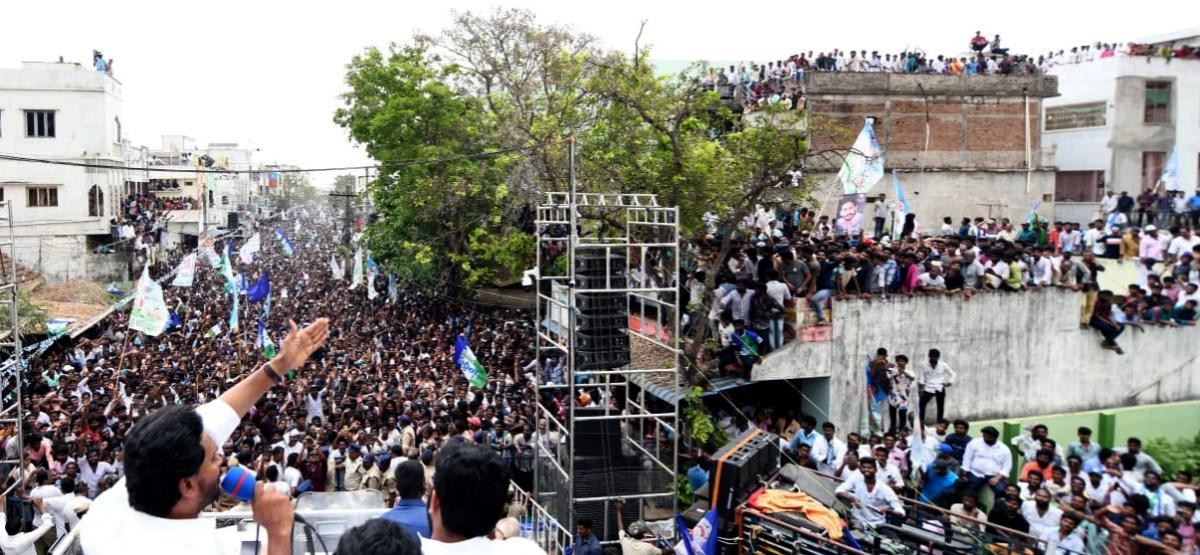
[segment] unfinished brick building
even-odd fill
[[[1007,217],[1021,222],[1035,203],[1042,202],[1041,215],[1053,214],[1054,173],[1053,160],[1043,158],[1039,128],[1041,100],[1058,94],[1054,76],[956,75],[925,75],[877,73],[809,73],[806,86],[813,151],[848,148],[867,117],[874,117],[877,137],[885,153],[885,171],[898,170],[906,194],[923,230],[937,230],[943,217],[952,217],[956,225],[963,216]],[[829,200],[841,192],[835,176],[841,159],[836,155],[817,160],[807,170],[822,172],[823,191],[817,195],[827,214],[833,207]],[[870,196],[890,202],[895,198],[890,175],[872,189]]]

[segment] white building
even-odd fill
[[[1118,55],[1077,64],[1056,66],[1050,73],[1058,77],[1059,96],[1045,99],[1042,121],[1044,143],[1052,150],[1057,169],[1055,191],[1055,220],[1087,221],[1095,217],[1097,203],[1104,190],[1125,191],[1135,198],[1143,189],[1153,187],[1161,176],[1164,165],[1173,152],[1178,151],[1181,186],[1187,193],[1200,186],[1200,60]],[[1200,46],[1200,28],[1154,37],[1135,42],[1148,45]]]
[[[0,195],[13,201],[17,259],[52,281],[91,277],[97,279],[120,276],[124,265],[116,257],[90,254],[94,248],[112,241],[111,219],[119,215],[125,176],[125,159],[128,148],[121,131],[122,84],[110,75],[78,63],[53,63],[25,62],[20,69],[0,69],[0,152],[61,162],[114,166],[106,169],[0,160]]]

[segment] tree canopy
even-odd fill
[[[651,65],[649,49],[636,47],[633,54],[603,49],[593,37],[568,28],[543,24],[526,10],[497,10],[486,15],[458,14],[449,28],[437,34],[418,34],[406,43],[367,49],[348,63],[343,106],[334,119],[383,166],[369,189],[380,216],[365,234],[374,257],[390,269],[427,284],[450,283],[466,287],[512,277],[534,264],[531,213],[538,192],[567,189],[567,136],[577,139],[577,182],[580,191],[657,193],[663,205],[679,205],[685,234],[703,230],[706,211],[721,216],[731,225],[791,178],[787,174],[803,163],[808,145],[801,112],[769,108],[751,121],[734,112],[699,80],[705,67],[698,64],[676,75],[662,75]],[[787,196],[803,196],[808,188],[784,188]]]

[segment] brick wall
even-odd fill
[[[1039,118],[1041,98],[1057,95],[1057,81],[1054,77],[969,76],[866,74],[812,74],[807,85],[808,107],[810,111],[814,150],[849,148],[867,116],[876,117],[875,129],[881,145],[887,153],[886,165],[890,169],[955,169],[1015,170],[1025,168],[1025,124],[1022,118],[1026,91],[1030,96],[1028,117],[1035,168],[1039,163]],[[925,150],[927,117],[929,125],[929,145]],[[840,160],[828,157],[827,165],[837,165]]]
[[[925,100],[918,98],[874,98],[861,96],[815,97],[810,95],[808,105],[812,117],[813,149],[848,148],[868,115],[876,118],[875,131],[887,155],[888,168],[915,169],[921,167],[923,153],[925,169],[1023,169],[1025,162],[1025,126],[1022,120],[1023,98],[940,97],[928,99],[928,117]],[[1036,155],[1040,147],[1038,119],[1040,100],[1030,99],[1029,111],[1031,148]],[[926,153],[926,116],[929,124],[929,145]]]

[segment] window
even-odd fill
[[[88,194],[88,206],[89,216],[94,217],[99,217],[104,215],[104,196],[101,188],[97,185],[93,185]]]
[[[1102,127],[1106,125],[1106,103],[1104,101],[1064,106],[1046,107],[1044,129],[1050,131],[1095,127]]]
[[[1145,106],[1144,123],[1170,123],[1171,81],[1147,81],[1145,87]]]
[[[58,206],[57,187],[31,187],[27,189],[27,207],[53,207]]]
[[[1142,152],[1142,188],[1154,188],[1157,184],[1162,175],[1163,168],[1165,164],[1166,156],[1166,152]]]
[[[1054,201],[1059,202],[1098,202],[1103,188],[1103,170],[1095,171],[1057,171]]]
[[[26,137],[52,138],[56,136],[55,121],[55,111],[49,110],[25,110],[26,122]]]

